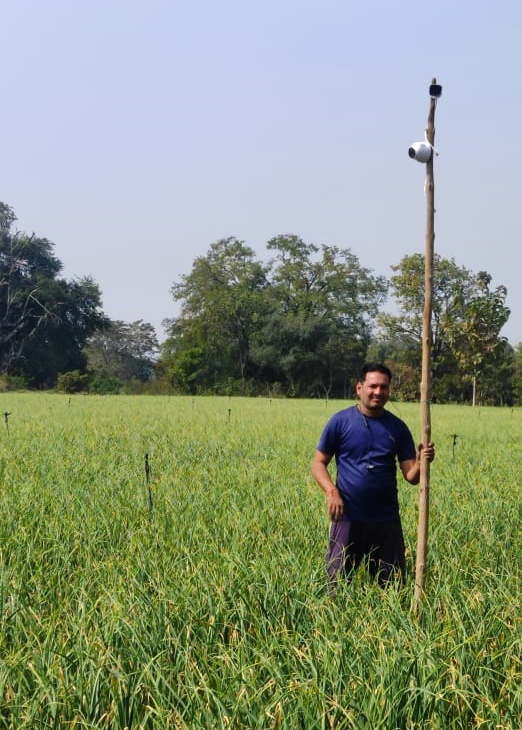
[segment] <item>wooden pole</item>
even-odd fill
[[[426,165],[425,193],[426,197],[425,278],[425,287],[422,334],[422,366],[420,392],[421,439],[424,447],[431,441],[431,415],[430,410],[432,386],[431,367],[433,278],[434,244],[435,235],[434,230],[434,195],[433,152]],[[428,459],[422,458],[420,468],[418,529],[415,581],[415,604],[418,611],[424,593],[424,589],[428,543],[430,475],[430,465]],[[430,104],[426,130],[426,141],[433,147],[435,135],[435,112],[437,99],[440,94],[440,86],[436,95],[431,92],[437,86],[435,77],[430,88]]]

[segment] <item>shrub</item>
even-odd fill
[[[89,380],[89,392],[100,395],[115,394],[119,394],[122,390],[123,385],[121,381],[114,376],[100,374],[96,374]]]
[[[82,374],[79,370],[74,370],[59,375],[57,381],[57,391],[65,393],[73,393],[86,392],[88,389],[88,377],[86,374]]]
[[[27,386],[26,382],[23,376],[13,376],[3,375],[0,379],[0,391],[6,392],[9,391],[22,390],[26,388]]]

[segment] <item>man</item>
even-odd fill
[[[312,463],[312,475],[326,495],[328,511],[331,522],[327,562],[327,570],[331,586],[335,585],[340,574],[348,575],[357,568],[363,559],[367,559],[370,573],[382,586],[395,576],[405,577],[405,548],[399,512],[396,472],[397,461],[405,479],[412,484],[418,484],[420,477],[420,460],[425,457],[431,462],[435,455],[433,443],[424,448],[421,443],[416,449],[411,432],[403,421],[384,408],[390,396],[391,370],[381,363],[369,363],[363,366],[356,388],[359,403],[337,413],[330,419],[321,436]],[[335,485],[328,471],[329,463],[335,456],[337,475]]]

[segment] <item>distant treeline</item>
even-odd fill
[[[61,279],[62,264],[54,254],[54,245],[44,238],[12,231],[16,216],[10,207],[0,202],[0,387],[58,388],[64,391],[266,395],[272,397],[351,397],[359,367],[368,359],[385,361],[394,371],[394,394],[397,399],[412,400],[418,398],[424,289],[424,257],[420,254],[402,257],[389,280],[364,267],[350,249],[306,243],[297,235],[280,235],[266,244],[272,258],[266,263],[257,260],[252,249],[234,237],[212,243],[207,254],[196,258],[189,273],[174,283],[170,293],[181,309],[177,318],[166,319],[167,338],[160,346],[153,326],[141,320],[129,323],[111,320],[103,312],[100,288],[92,278]],[[507,292],[504,286],[491,287],[492,278],[485,270],[475,274],[451,261],[435,255],[433,290],[433,400],[440,402],[474,402],[511,405],[522,403],[521,345],[515,350],[500,334],[511,313],[505,304]],[[385,311],[391,299],[395,315]]]

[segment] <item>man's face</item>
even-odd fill
[[[361,411],[367,415],[378,415],[383,412],[384,407],[388,400],[390,389],[390,382],[387,375],[378,371],[374,371],[366,374],[364,382],[359,381],[356,387],[356,391],[360,401]]]

